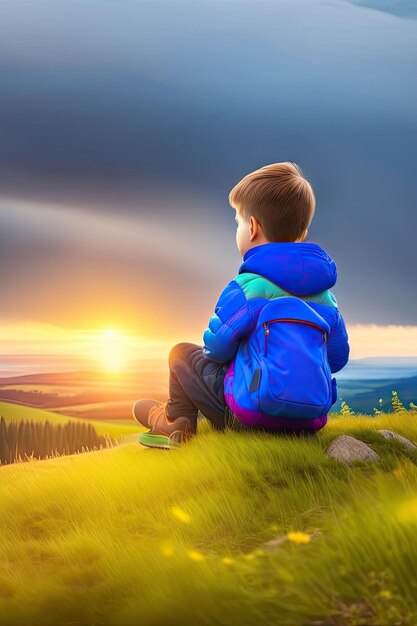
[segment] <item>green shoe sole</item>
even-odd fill
[[[139,434],[138,439],[139,443],[148,447],[152,447],[166,449],[177,449],[180,445],[179,443],[174,441],[167,436],[161,435],[152,434],[151,432],[144,432]]]

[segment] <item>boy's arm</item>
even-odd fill
[[[327,354],[331,372],[334,373],[342,369],[347,363],[349,359],[350,347],[348,341],[348,336],[344,320],[337,307],[336,310],[335,308],[336,318],[332,325],[327,344]]]
[[[233,359],[239,346],[240,339],[250,332],[254,324],[252,313],[242,289],[236,281],[232,279],[220,295],[215,307],[214,315],[211,316],[208,326],[204,331],[203,336],[203,356],[211,360],[221,363],[227,363]]]

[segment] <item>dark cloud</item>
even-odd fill
[[[414,286],[417,267],[415,248],[417,182],[414,172],[417,149],[416,21],[392,18],[381,21],[378,11],[365,12],[348,2],[283,1],[278,3],[236,2],[98,2],[41,0],[34,5],[8,0],[0,7],[0,201],[0,249],[3,277],[3,313],[20,316],[26,305],[44,318],[58,301],[60,317],[71,319],[71,304],[77,296],[77,275],[90,276],[93,287],[82,291],[85,316],[96,303],[110,308],[116,300],[157,313],[161,298],[165,307],[174,301],[178,318],[189,326],[206,318],[214,298],[238,268],[231,209],[226,198],[232,186],[249,171],[275,161],[290,160],[299,163],[316,190],[317,210],[309,235],[332,254],[339,268],[339,281],[334,290],[349,323],[363,322],[407,324],[416,322]],[[139,233],[138,254],[122,235],[112,245],[106,234],[91,247],[78,241],[77,230],[96,232],[90,215],[107,221],[111,216],[131,218],[131,230]],[[40,225],[32,210],[29,221],[9,218],[14,209],[8,198],[51,205],[62,215],[62,225]],[[67,220],[71,207],[89,214],[84,229],[77,213],[72,230]],[[166,254],[157,255],[158,227]],[[108,284],[124,286],[115,292]],[[69,236],[59,237],[60,228]]]

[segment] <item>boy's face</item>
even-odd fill
[[[249,247],[250,243],[249,238],[249,229],[247,224],[243,222],[243,220],[236,210],[235,221],[237,226],[236,235],[236,243],[240,254],[242,258]]]

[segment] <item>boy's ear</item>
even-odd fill
[[[250,230],[250,235],[251,237],[255,230],[255,218],[252,216],[250,216],[249,228]]]

